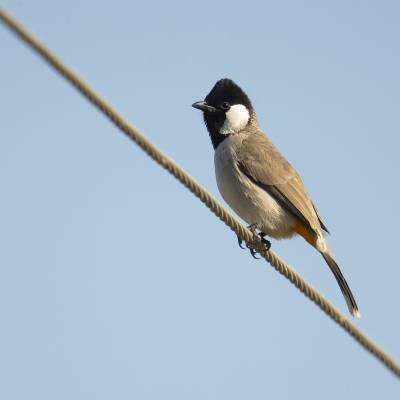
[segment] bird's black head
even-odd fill
[[[239,86],[230,79],[220,79],[214,86],[210,92],[206,97],[204,101],[200,101],[193,104],[194,107],[203,111],[204,120],[210,135],[214,149],[229,135],[233,134],[245,128],[249,122],[253,112],[253,108],[249,98]]]

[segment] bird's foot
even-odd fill
[[[257,229],[256,225],[252,225],[248,226],[248,229],[254,234],[259,236],[262,242],[265,247],[265,251],[268,251],[271,247],[271,243],[269,240],[265,239],[266,234],[263,232],[257,233],[256,229]],[[250,251],[251,254],[253,258],[258,259],[260,257],[256,257],[257,251],[247,245],[246,246]],[[246,248],[242,246],[243,241],[238,237],[237,236],[239,246],[243,249]]]
[[[257,231],[256,230],[257,228],[255,224],[253,224],[246,227],[255,235],[257,235]],[[249,249],[251,254],[254,259],[259,259],[259,257],[256,257],[257,251],[256,251],[252,248],[248,246],[247,246]]]
[[[238,237],[237,236],[238,242],[238,244],[241,249],[245,249],[247,247],[250,251],[250,252],[253,257],[253,258],[258,259],[260,258],[258,257],[256,257],[257,252],[252,248],[247,245],[245,246],[242,245],[243,241],[244,240],[242,240]]]
[[[271,242],[269,240],[265,239],[266,233],[262,232],[260,232],[259,235],[260,238],[265,247],[265,251],[269,251],[271,247]]]

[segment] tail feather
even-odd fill
[[[362,317],[354,297],[349,286],[342,273],[339,267],[333,258],[329,254],[320,252],[321,253],[328,265],[335,277],[338,283],[343,295],[345,299],[349,310],[352,315],[356,317]]]

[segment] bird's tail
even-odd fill
[[[342,273],[339,267],[335,261],[328,252],[322,252],[321,253],[328,265],[335,277],[338,283],[343,295],[345,299],[349,310],[352,315],[359,318],[362,317],[358,307],[354,297],[349,286]]]

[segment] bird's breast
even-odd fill
[[[217,148],[215,152],[214,158],[216,178],[219,191],[224,199],[235,212],[245,221],[249,224],[256,224],[263,231],[273,237],[279,238],[293,235],[293,227],[295,222],[291,214],[281,207],[277,201],[264,190],[255,184],[245,175],[238,169],[237,150],[241,143],[240,137],[234,135],[224,140]]]

